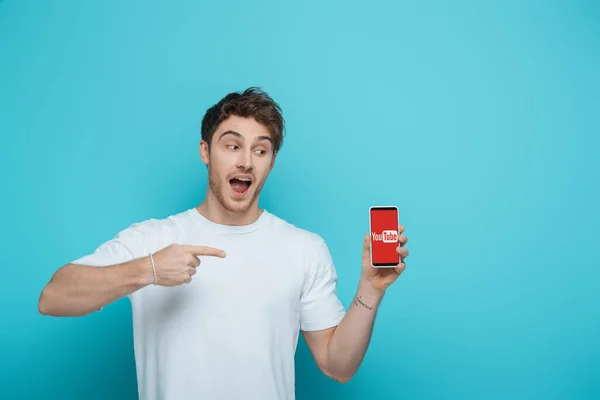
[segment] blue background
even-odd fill
[[[410,241],[407,270],[386,295],[377,317],[372,343],[359,373],[345,386],[329,380],[319,372],[302,340],[297,353],[297,399],[600,399],[600,267],[596,232],[599,225],[600,5],[593,1],[286,2],[92,1],[0,1],[0,112],[2,191],[0,374],[1,398],[128,399],[137,397],[129,300],[121,300],[87,317],[58,319],[37,314],[38,294],[58,267],[89,252],[133,222],[175,213],[202,202],[206,187],[206,170],[197,153],[203,112],[226,93],[255,85],[263,87],[282,105],[288,128],[284,145],[261,198],[262,207],[327,239],[340,276],[339,292],[344,304],[349,306],[358,284],[362,235],[368,231],[368,206],[396,204]]]

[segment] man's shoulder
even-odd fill
[[[273,224],[274,226],[273,235],[277,243],[278,248],[286,253],[286,257],[296,260],[303,265],[307,274],[326,276],[330,271],[334,271],[332,256],[327,242],[323,236],[317,232],[304,227],[299,226],[281,217],[273,216]]]
[[[184,210],[167,216],[159,217],[149,217],[145,219],[139,220],[133,222],[119,233],[119,235],[140,235],[146,237],[156,235],[167,235],[170,233],[174,233],[180,229],[184,221],[190,219],[190,210]]]
[[[281,240],[293,242],[297,244],[301,244],[306,248],[316,249],[325,244],[324,238],[318,233],[298,225],[277,215],[271,214],[272,216],[274,234]]]

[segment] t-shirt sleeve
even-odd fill
[[[144,240],[144,236],[139,229],[141,223],[135,223],[120,232],[111,239],[103,243],[99,246],[91,253],[83,256],[71,262],[71,264],[77,264],[100,267],[118,264],[133,260],[135,252],[143,247]],[[102,306],[98,311],[104,310]]]
[[[105,266],[123,263],[134,259],[137,251],[143,246],[144,236],[139,228],[140,224],[136,223],[121,231],[114,237],[98,246],[92,253],[83,256],[71,262],[73,264],[79,264],[93,266]]]
[[[338,325],[345,314],[345,309],[338,296],[336,287],[337,283],[337,273],[329,250],[325,242],[321,241],[318,247],[316,262],[312,262],[312,265],[308,265],[308,271],[301,298],[300,321],[300,329],[306,331],[314,331],[329,328]]]

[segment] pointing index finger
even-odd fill
[[[223,250],[207,246],[185,246],[185,250],[190,252],[193,256],[214,256],[224,258],[226,254]]]

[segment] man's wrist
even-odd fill
[[[361,279],[354,301],[353,301],[355,305],[363,307],[369,309],[373,309],[377,307],[384,297],[385,291],[374,288],[372,284],[368,280]]]
[[[150,258],[146,256],[133,261],[134,265],[133,272],[133,278],[137,285],[143,287],[148,286],[154,283],[152,264]]]

